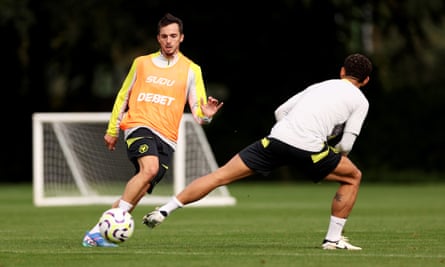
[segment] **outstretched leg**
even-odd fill
[[[223,166],[211,173],[203,176],[193,181],[177,195],[164,205],[156,210],[149,213],[143,217],[143,223],[152,228],[159,224],[172,212],[177,209],[182,207],[187,204],[200,200],[216,188],[223,185],[226,185],[235,181],[253,174],[252,170],[248,168],[237,154],[228,162]]]

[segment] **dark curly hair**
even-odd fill
[[[355,53],[357,54],[352,54],[347,57],[346,58],[343,65],[344,67],[346,76],[349,76],[354,78],[358,80],[359,82],[363,82],[370,74],[372,70],[372,64],[370,60],[365,56],[361,54]]]

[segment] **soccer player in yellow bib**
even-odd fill
[[[200,66],[189,59],[180,52],[180,45],[184,39],[183,22],[179,18],[168,13],[158,21],[158,31],[157,40],[160,46],[160,50],[153,53],[135,58],[118,94],[115,101],[104,139],[106,145],[109,150],[113,151],[118,140],[119,132],[123,131],[127,147],[127,153],[130,160],[135,166],[136,174],[130,178],[120,199],[111,205],[114,208],[118,207],[131,212],[146,193],[150,194],[155,186],[163,177],[167,170],[176,147],[179,127],[186,103],[188,102],[191,111],[197,123],[202,124],[210,123],[216,112],[222,107],[223,103],[212,97],[207,97]],[[81,244],[86,247],[116,247],[117,245],[102,238],[99,231],[99,227],[96,223],[84,236]]]
[[[322,249],[334,249],[361,250],[361,248],[350,244],[347,238],[342,235],[343,228],[355,203],[362,176],[361,172],[347,156],[359,134],[368,112],[369,105],[368,101],[360,89],[369,82],[372,65],[371,61],[365,56],[361,54],[353,54],[346,57],[343,65],[340,69],[340,77],[314,84],[290,98],[275,110],[276,123],[272,128],[269,135],[251,144],[239,152],[223,166],[211,173],[195,180],[169,202],[144,216],[143,221],[148,227],[152,228],[163,222],[165,218],[178,208],[202,198],[219,186],[228,184],[256,173],[267,175],[276,168],[285,165],[292,165],[298,167],[308,178],[317,183],[322,181],[339,182],[339,187],[332,201],[330,221],[326,235],[321,245]]]

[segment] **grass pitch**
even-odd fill
[[[32,185],[0,184],[0,267],[102,266],[107,267],[170,266],[241,267],[260,266],[342,266],[392,266],[445,266],[445,184],[412,185],[371,185],[363,184],[355,207],[346,225],[345,232],[353,244],[363,247],[363,251],[323,251],[320,246],[326,232],[329,219],[330,203],[336,189],[336,184],[269,183],[240,182],[227,186],[238,202],[235,206],[223,207],[187,207],[176,211],[163,224],[151,230],[141,224],[141,217],[155,207],[149,206],[138,206],[133,214],[137,225],[133,237],[118,248],[83,248],[81,242],[84,232],[90,228],[108,206],[34,207],[32,203]]]

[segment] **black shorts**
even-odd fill
[[[302,171],[302,173],[314,182],[319,182],[323,179],[336,168],[341,158],[341,154],[335,151],[326,144],[324,148],[319,152],[312,152],[299,149],[273,138],[266,137],[253,143],[240,151],[239,156],[250,169],[265,176],[269,175],[271,171],[279,167],[287,165],[291,165]]]
[[[127,148],[127,154],[129,159],[133,164],[136,170],[135,173],[139,173],[140,167],[138,162],[138,158],[149,155],[157,156],[159,160],[159,170],[156,176],[152,179],[150,189],[146,192],[150,194],[155,186],[164,176],[169,167],[169,165],[173,155],[174,149],[153,132],[146,128],[139,128],[129,135],[126,140]]]

